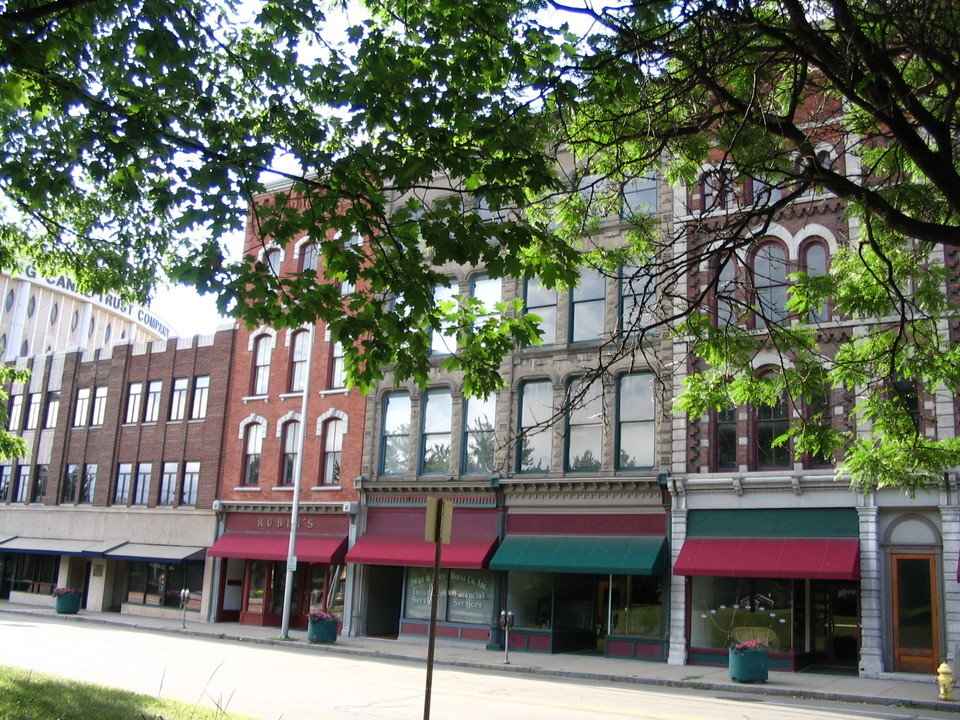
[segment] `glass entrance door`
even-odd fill
[[[935,557],[931,555],[907,554],[893,554],[892,558],[893,584],[893,618],[894,670],[904,672],[935,673],[939,656],[939,624],[937,608]]]
[[[856,583],[823,581],[810,581],[811,610],[812,614],[810,628],[811,637],[810,648],[813,654],[812,662],[829,665],[854,665],[858,659],[859,637],[858,610],[858,588]]]

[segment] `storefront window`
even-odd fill
[[[593,631],[595,622],[594,597],[594,579],[592,575],[565,574],[556,586],[554,614],[554,626],[556,630],[575,631]]]
[[[253,613],[262,613],[263,609],[265,586],[265,579],[268,563],[261,561],[249,561],[248,566],[249,578],[247,595],[246,612]]]
[[[615,623],[615,633],[633,636],[660,636],[662,632],[662,578],[658,577],[637,575],[623,578],[627,583],[629,590],[626,605],[623,609],[622,615],[617,618],[619,622]]]
[[[802,614],[794,613],[793,580],[693,577],[692,583],[691,646],[707,648],[726,648],[734,641],[757,638],[765,640],[773,651],[788,652],[793,650],[794,620],[802,621]]]
[[[327,590],[326,602],[324,603],[324,590],[325,566],[317,565],[312,567],[311,580],[310,603],[309,611],[316,611],[325,610],[343,618],[344,596],[346,581],[346,565],[329,565],[329,586]]]
[[[493,606],[493,597],[494,577],[492,571],[450,570],[447,591],[447,621],[452,622],[486,624],[490,622]]]
[[[408,568],[405,589],[404,617],[412,619],[430,619],[430,613],[432,574],[432,568]],[[447,595],[447,571],[441,571],[439,585],[440,600]],[[444,620],[442,610],[444,604],[438,601],[438,620]]]
[[[192,610],[199,610],[202,597],[203,565],[196,563],[172,564],[139,562],[129,562],[127,570],[127,603],[173,607],[179,607],[181,589],[188,589],[191,594],[187,607]]]
[[[10,554],[8,558],[8,567],[7,572],[12,579],[10,587],[12,591],[49,595],[56,586],[60,562],[59,556],[51,555],[27,554]]]
[[[286,576],[286,568],[284,563],[272,563],[272,577],[270,601],[270,607],[269,612],[272,614],[282,614],[283,610]],[[292,594],[293,599],[298,598],[298,583],[299,573],[295,572],[293,575]]]
[[[553,585],[553,575],[546,573],[509,572],[507,582],[507,601],[506,610],[514,613],[515,627],[540,630],[551,629]]]

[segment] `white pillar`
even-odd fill
[[[16,297],[12,320],[6,346],[3,351],[4,360],[9,361],[16,360],[20,355],[20,347],[23,340],[27,307],[32,289],[32,284],[27,280],[20,279],[16,284]],[[34,352],[34,348],[30,348],[30,353]]]
[[[859,522],[860,548],[860,570],[861,642],[859,670],[860,677],[878,677],[884,670],[883,655],[883,625],[881,571],[881,556],[878,532],[878,508],[874,506],[857,507]]]
[[[687,526],[687,510],[675,508],[671,512],[671,520],[670,587],[670,632],[667,663],[671,665],[685,665],[687,660],[686,629],[685,623],[686,613],[686,577],[674,575],[672,571],[686,536]]]

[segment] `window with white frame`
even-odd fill
[[[247,425],[244,432],[244,456],[242,485],[257,485],[259,481],[262,447],[265,431],[263,424],[254,422]]]
[[[209,393],[210,379],[210,375],[204,375],[194,377],[191,415],[191,419],[201,419],[206,417]]]
[[[182,420],[186,417],[187,400],[189,389],[189,378],[175,378],[172,383],[169,412],[169,420],[173,421],[178,420]]]
[[[200,469],[200,462],[196,461],[189,461],[184,464],[184,469],[180,497],[180,505],[185,506],[195,506],[197,502],[198,489]]]
[[[778,323],[787,318],[787,277],[788,271],[786,250],[778,243],[771,243],[760,245],[752,259],[752,279],[756,305],[755,324],[757,328],[767,327],[768,322]]]
[[[12,431],[18,431],[22,422],[23,402],[23,395],[16,394],[10,397],[7,428]],[[85,390],[89,395],[89,389]],[[85,419],[85,411],[83,416]],[[82,422],[78,424],[84,424]]]
[[[334,342],[331,347],[331,365],[329,389],[339,389],[346,386],[345,355],[343,345],[338,342]]]
[[[126,505],[129,500],[133,474],[133,463],[119,463],[117,467],[117,474],[114,492],[113,503],[119,505]]]
[[[300,422],[293,420],[285,423],[282,428],[282,445],[281,472],[280,485],[293,485],[297,468],[299,442]]]
[[[133,492],[133,499],[132,504],[137,505],[147,505],[149,501],[152,476],[152,463],[138,463],[137,468],[136,480]]]
[[[19,465],[13,495],[13,501],[19,503],[26,503],[29,497],[30,479],[30,466],[26,464]]]
[[[162,466],[161,480],[158,497],[158,505],[168,506],[173,505],[176,497],[176,489],[178,476],[179,466],[178,462],[165,462]]]
[[[252,395],[264,395],[268,393],[270,373],[270,362],[273,346],[273,339],[270,335],[264,334],[257,338],[254,344],[253,369],[251,391]]]
[[[324,485],[339,485],[343,442],[346,427],[346,423],[340,419],[330,419],[323,424],[323,453],[320,483]]]
[[[105,412],[107,404],[107,396],[108,388],[105,386],[99,386],[94,389],[94,393],[90,424],[93,426],[99,426],[103,424],[105,416]]]
[[[38,464],[35,468],[33,478],[29,502],[34,503],[41,503],[45,495],[47,481],[50,467],[46,464]]]
[[[457,345],[456,336],[446,334],[453,328],[450,322],[443,321],[438,328],[433,330],[431,337],[431,354],[438,355],[455,353]],[[434,301],[439,310],[441,304],[456,300],[458,293],[456,286],[451,287],[439,285],[434,288]]]
[[[292,334],[291,343],[289,381],[289,392],[302,392],[306,386],[309,334],[308,330],[300,330]]]
[[[42,402],[43,397],[42,393],[31,393],[28,398],[26,421],[24,429],[29,430],[37,429],[39,425]]]
[[[98,464],[85,464],[83,470],[82,481],[79,498],[79,503],[84,504],[92,504],[94,499],[98,469]]]
[[[12,469],[11,465],[0,465],[0,502],[6,502],[10,489],[10,484]]]
[[[143,394],[143,382],[133,382],[128,385],[127,401],[125,419],[125,423],[137,423],[140,419],[140,413]]]
[[[77,392],[73,423],[74,427],[80,427],[86,425],[89,415],[89,409],[91,392],[91,388],[80,388]],[[13,410],[11,410],[11,421],[13,418]],[[18,396],[22,403],[22,397]]]
[[[44,417],[44,429],[50,429],[55,428],[59,416],[60,398],[60,391],[48,391],[46,397],[47,397],[46,406]]]
[[[147,387],[147,391],[144,414],[143,418],[144,422],[155,422],[158,420],[162,393],[162,381],[150,381]]]
[[[318,267],[318,251],[317,244],[313,242],[306,242],[300,246],[300,272],[309,271],[307,270],[316,272]]]
[[[61,488],[60,502],[64,504],[74,502],[77,490],[80,480],[80,466],[77,464],[67,464],[65,470],[64,477],[64,481]]]

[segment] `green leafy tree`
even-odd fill
[[[504,306],[493,320],[476,323],[477,307],[434,301],[443,263],[481,265],[494,277],[540,277],[547,288],[573,284],[584,263],[611,275],[622,264],[657,282],[661,312],[638,314],[636,332],[610,341],[611,362],[640,348],[632,339],[660,325],[676,327],[697,359],[678,406],[694,414],[735,404],[805,403],[828,387],[858,397],[854,415],[865,434],[801,422],[790,431],[800,451],[844,453],[844,469],[856,482],[915,488],[934,481],[958,458],[956,440],[928,437],[889,389],[905,378],[924,396],[957,393],[956,274],[960,180],[956,153],[960,7],[921,0],[641,0],[592,6],[530,0],[464,3],[367,0],[364,17],[332,38],[321,35],[338,5],[288,0],[253,7],[196,0],[119,2],[22,0],[0,10],[0,121],[4,133],[0,186],[6,208],[1,263],[32,255],[45,270],[72,268],[88,289],[120,288],[144,296],[158,267],[219,296],[222,305],[250,325],[294,326],[320,319],[346,348],[351,382],[369,388],[390,365],[397,380],[427,381],[431,332],[455,327],[458,351],[443,360],[444,370],[464,372],[466,393],[482,395],[500,386],[499,362],[513,347],[538,340],[534,319]],[[830,193],[842,210],[858,218],[859,235],[841,248],[827,277],[793,276],[789,318],[766,316],[764,332],[744,331],[736,318],[765,313],[749,285],[729,295],[730,322],[717,328],[701,310],[718,287],[716,276],[689,295],[674,289],[696,269],[732,262],[778,215],[808,193]],[[639,217],[617,252],[601,251],[592,240],[600,218],[621,208],[627,183],[655,171],[679,186],[694,184],[707,161],[717,170],[717,198],[750,182],[759,191],[739,199],[737,212],[691,211],[674,235],[655,218]],[[274,277],[253,255],[236,264],[225,264],[216,238],[242,224],[246,206],[256,198],[249,224],[256,238],[284,246],[306,234],[318,242],[323,276]],[[814,325],[794,322],[824,306],[866,331],[839,337],[826,352]],[[783,370],[757,379],[752,362],[772,349]],[[267,183],[280,179],[285,188],[266,197]],[[486,223],[476,206],[501,217]],[[343,243],[356,232],[367,241]]]

